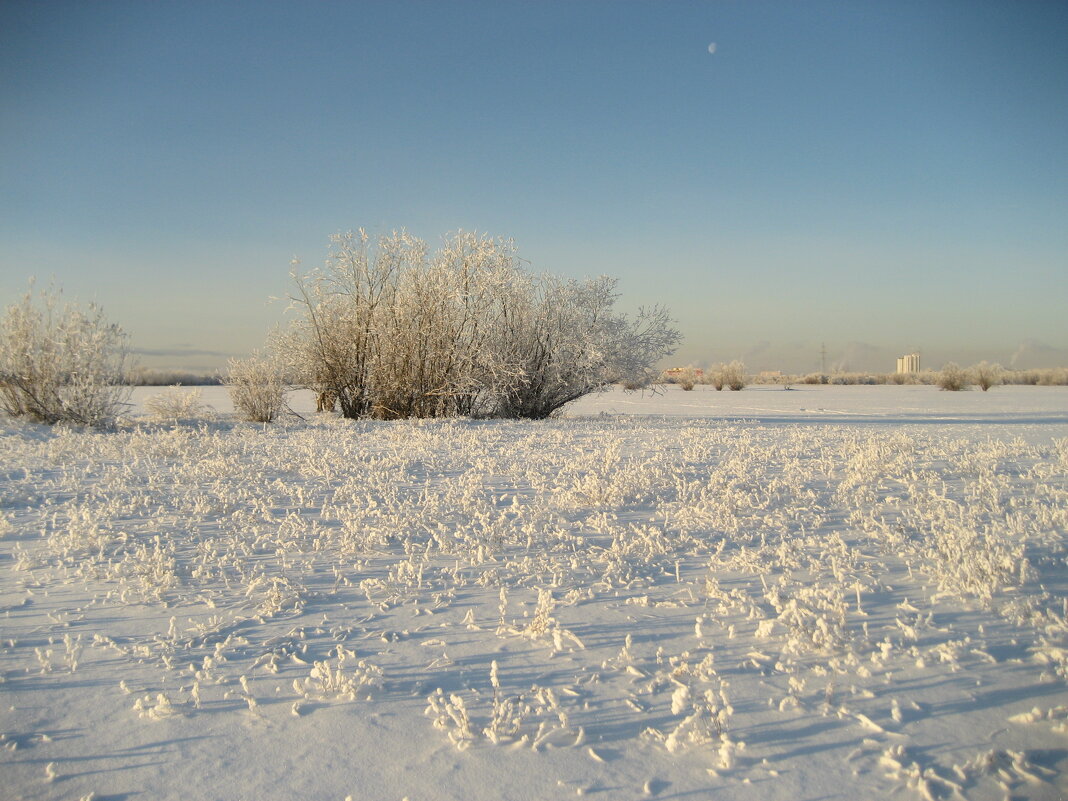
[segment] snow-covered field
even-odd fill
[[[551,421],[357,422],[312,414],[306,393],[292,399],[304,418],[267,426],[234,422],[224,390],[210,387],[201,400],[214,408],[191,420],[157,421],[142,414],[155,388],[136,391],[130,420],[109,434],[0,423],[0,793],[13,799],[394,799],[714,798],[718,799],[1063,798],[1068,785],[1068,389],[1005,386],[988,392],[943,393],[932,387],[803,387],[633,395],[615,391],[585,399]]]

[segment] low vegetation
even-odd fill
[[[229,361],[228,384],[233,407],[243,419],[254,422],[270,423],[285,409],[285,395],[288,388],[284,366],[276,355],[258,351],[245,359]]]
[[[745,366],[741,361],[736,360],[724,365],[720,365],[717,371],[723,384],[733,391],[740,391],[745,387],[748,381],[745,371]]]
[[[216,371],[208,372],[200,372],[183,370],[147,368],[135,366],[126,371],[126,383],[132,386],[215,386],[225,383],[225,378]]]
[[[294,275],[296,320],[269,343],[301,384],[336,399],[343,417],[390,419],[464,416],[544,419],[573,400],[617,381],[642,386],[655,376],[655,362],[674,351],[679,336],[664,308],[643,309],[633,318],[614,312],[616,280],[605,277],[576,282],[527,271],[510,242],[462,232],[447,238],[441,248],[431,255],[425,242],[400,231],[374,240],[362,232],[334,236],[332,253],[324,270]]]
[[[939,387],[945,391],[959,391],[968,389],[971,384],[971,377],[967,371],[963,369],[953,362],[949,362],[943,366],[937,381]]]
[[[990,364],[985,361],[983,361],[971,368],[972,378],[975,384],[979,386],[984,392],[1004,382],[1004,371],[999,364]]]
[[[109,322],[100,308],[94,305],[84,308],[63,301],[60,291],[52,287],[35,296],[32,285],[20,302],[8,308],[0,324],[0,408],[9,415],[49,424],[62,423],[95,426],[111,424],[122,410],[129,391],[123,384],[127,357],[127,336],[119,327]]]
[[[289,739],[320,738],[305,757],[339,764],[380,715],[404,728],[413,754],[434,761],[441,745],[461,750],[497,749],[495,767],[575,756],[632,782],[620,796],[647,797],[640,783],[657,774],[693,796],[774,779],[785,797],[804,792],[813,761],[848,778],[862,797],[944,798],[1052,792],[1059,775],[1041,762],[1062,736],[1068,641],[1064,594],[1068,448],[1063,441],[1039,446],[956,427],[898,432],[878,427],[773,427],[659,419],[524,421],[357,421],[320,417],[285,430],[246,425],[135,426],[106,435],[64,429],[42,437],[17,428],[2,440],[5,468],[0,531],[23,532],[3,539],[7,567],[0,575],[7,610],[0,673],[21,710],[47,704],[50,726],[71,741],[48,745],[57,774],[72,776],[102,741],[94,723],[149,728],[180,719],[183,729],[152,729],[150,743],[183,731],[183,750],[218,747],[203,731],[282,731]],[[109,755],[109,769],[66,781],[72,797],[113,781],[125,770],[153,772],[122,752]],[[41,758],[17,758],[4,771],[16,794],[40,781]],[[354,708],[343,739],[325,735],[338,720],[329,707]],[[590,782],[568,787],[570,796],[593,791]]]
[[[202,402],[202,393],[201,389],[185,390],[180,386],[176,384],[155,395],[148,397],[143,403],[148,414],[158,420],[176,422],[208,417],[212,416],[210,410]]]
[[[880,373],[849,371],[795,375],[786,374],[771,376],[754,375],[750,377],[753,384],[860,385],[939,385],[942,375],[941,371],[924,370],[917,373]],[[1068,386],[1068,368],[1052,368],[1013,370],[985,362],[967,368],[967,382],[983,387],[983,383],[987,383],[986,389],[1002,385]]]

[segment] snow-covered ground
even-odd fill
[[[0,426],[0,764],[5,798],[26,799],[445,799],[603,798],[848,799],[885,797],[944,799],[1063,798],[1068,781],[1068,389],[1006,386],[986,392],[944,393],[930,387],[804,387],[635,395],[615,391],[585,399],[551,421],[352,422],[310,413],[311,397],[298,392],[291,405],[305,417],[267,426],[234,422],[224,388],[207,388],[200,399],[214,408],[189,421],[154,421],[142,413],[156,388],[135,391],[131,420],[107,434],[9,423]]]
[[[671,384],[642,392],[626,392],[619,389],[592,394],[566,407],[566,416],[638,414],[712,418],[750,422],[915,423],[919,424],[968,422],[1011,424],[1031,423],[1068,425],[1068,387],[1002,386],[988,391],[944,392],[933,386],[870,386],[796,385],[787,390],[780,386],[756,385],[739,392],[719,391],[704,384],[687,393]],[[180,393],[199,392],[201,403],[220,414],[231,414],[234,410],[225,386],[180,389]],[[132,415],[144,415],[144,401],[169,390],[158,387],[137,387],[130,398]],[[311,392],[290,392],[289,403],[303,417],[314,413],[315,399]]]

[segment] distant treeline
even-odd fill
[[[917,373],[879,373],[857,372],[812,373],[805,375],[752,376],[751,384],[822,384],[845,385],[910,384],[939,385],[943,371],[924,370]],[[1063,367],[1020,370],[1003,369],[992,365],[996,369],[999,385],[1068,386],[1068,368]],[[977,365],[969,369],[975,371],[981,366]]]
[[[1061,367],[1015,370],[984,362],[963,369],[950,362],[940,370],[924,370],[914,373],[890,373],[847,371],[836,371],[827,373],[791,374],[764,372],[753,374],[746,372],[744,364],[737,361],[727,365],[719,365],[706,370],[701,370],[692,366],[671,369],[664,372],[659,380],[663,383],[677,384],[690,391],[698,384],[710,384],[721,390],[725,384],[734,389],[740,389],[749,384],[790,386],[799,384],[818,385],[921,385],[944,386],[948,376],[959,372],[960,389],[973,384],[985,389],[999,385],[1068,386],[1068,367]]]
[[[211,386],[224,384],[225,380],[218,372],[208,373],[200,373],[188,371],[153,369],[145,368],[135,368],[127,372],[125,384],[132,386]]]

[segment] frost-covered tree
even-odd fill
[[[107,320],[99,307],[91,304],[84,310],[75,304],[61,302],[61,292],[51,287],[35,299],[32,285],[20,302],[9,307],[0,326],[0,408],[11,415],[51,424],[63,422],[95,426],[111,424],[120,412],[131,390],[124,385],[128,338],[121,328]]]
[[[615,280],[565,281],[525,270],[511,242],[463,232],[450,236],[432,256],[423,242],[399,231],[372,242],[363,231],[333,237],[333,250],[325,268],[304,276],[295,274],[297,321],[274,340],[301,382],[319,392],[333,392],[345,417],[401,418],[464,415],[544,418],[567,403],[614,381],[645,382],[651,377],[654,362],[673,351],[679,337],[664,309],[641,310],[634,319],[613,312]]]

